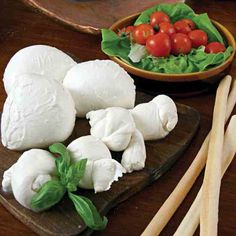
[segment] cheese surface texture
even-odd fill
[[[133,108],[135,101],[135,87],[133,79],[129,75],[126,71],[113,61],[109,60],[94,60],[80,63],[75,66],[69,70],[64,80],[63,85],[70,91],[75,102],[78,117],[84,117],[89,111],[101,109],[109,107],[114,107]]]
[[[68,70],[73,67],[76,63],[71,57],[57,48],[45,45],[34,45],[22,49],[17,52],[10,60],[5,70],[3,79],[6,92],[9,93],[14,86],[14,84],[19,77],[17,76],[24,74],[33,74],[40,75],[48,77],[49,79],[53,79],[62,82]]]
[[[38,75],[28,74],[21,76],[19,84],[17,82],[5,101],[1,122],[2,140],[3,145],[9,149],[16,150],[23,150],[31,148],[36,148],[47,147],[56,142],[61,142],[68,138],[70,134],[71,134],[75,124],[75,111],[73,99],[70,94],[62,85],[62,84],[54,80],[47,79]]]

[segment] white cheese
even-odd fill
[[[5,70],[3,79],[6,92],[9,93],[14,86],[14,84],[19,77],[17,76],[24,74],[31,74],[33,73],[39,75],[45,76],[51,79],[58,80],[56,81],[62,82],[68,70],[73,67],[76,63],[72,58],[57,48],[45,45],[34,45],[22,49],[17,52],[11,59],[8,64]],[[36,79],[41,77],[35,77]]]
[[[123,153],[121,163],[122,165],[126,170],[129,173],[143,169],[145,167],[146,155],[146,150],[144,141],[143,137],[141,133],[137,128],[134,133],[132,135],[131,140],[128,146],[124,152]]]
[[[177,109],[175,104],[172,99],[165,95],[159,95],[149,102],[137,105],[131,112],[137,128],[142,134],[145,140],[151,140],[164,138],[172,130],[173,130],[176,125],[178,120]]]
[[[63,83],[64,86],[69,89],[75,102],[78,117],[85,117],[86,113],[90,111],[95,110],[101,109],[109,107],[116,107],[133,108],[135,100],[135,88],[133,79],[129,75],[126,71],[113,61],[109,60],[96,60],[92,61],[89,61],[78,64],[68,71]]]
[[[111,154],[109,150],[103,142],[96,138],[90,135],[84,136],[75,140],[67,147],[71,154],[73,162],[76,162],[82,159],[86,158],[88,159],[84,176],[79,183],[79,187],[87,189],[94,189],[95,193],[109,190],[113,182],[118,180],[118,177],[122,177],[123,173],[125,173],[125,169],[121,165],[121,164],[116,161],[112,159]]]
[[[69,92],[58,82],[54,80],[50,80],[43,77],[39,79],[39,75],[28,74],[26,75],[21,75],[20,82],[15,83],[5,102],[1,121],[2,141],[3,145],[9,149],[16,150],[23,150],[33,148],[47,147],[56,142],[61,142],[68,138],[74,128],[75,120],[75,113],[76,113],[73,100]]]
[[[31,210],[31,202],[32,198],[36,193],[39,188],[44,184],[56,176],[56,171],[55,160],[53,156],[48,152],[44,150],[36,149],[32,149],[23,153],[15,164],[6,171],[4,173],[2,184],[3,190],[8,192],[12,191],[15,198],[21,205]]]
[[[126,149],[130,141],[132,133],[135,131],[135,124],[131,114],[128,110],[123,108],[117,107],[110,107],[112,108],[103,109],[89,112],[86,116],[89,121],[91,127],[90,131],[91,135],[100,139],[104,143],[105,143],[108,148],[113,151],[122,151]]]

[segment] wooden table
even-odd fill
[[[67,27],[57,23],[37,12],[34,12],[19,1],[13,0],[0,0],[0,73],[2,77],[6,65],[13,54],[18,50],[26,46],[36,44],[48,44],[59,48],[66,52],[72,53],[83,60],[95,59],[96,58],[102,59],[107,57],[100,51],[100,36],[95,36],[83,34],[72,30]],[[206,134],[210,130],[215,91],[211,91],[194,97],[177,99],[175,101],[192,106],[200,112],[202,119],[200,129],[189,148],[172,169],[167,172],[162,178],[144,190],[118,206],[108,214],[109,222],[108,226],[105,231],[93,234],[99,236],[136,236],[140,234],[168,196],[176,185],[192,161],[200,147]],[[235,159],[223,179],[220,200],[219,229],[219,235],[231,236],[236,235],[236,162]],[[236,36],[236,20],[235,15],[236,1],[229,1],[197,0],[187,2],[198,12],[208,12],[211,18],[219,21],[223,24]],[[25,226],[12,216],[4,207],[0,205],[0,235],[35,235],[32,231]],[[162,234],[168,236],[173,234],[188,209],[196,194],[202,182],[202,174],[184,202],[178,210]],[[0,100],[1,110],[6,97],[3,87],[3,83],[0,83]],[[236,79],[236,60],[231,69],[231,75]],[[233,113],[236,114],[236,108]]]

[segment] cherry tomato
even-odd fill
[[[170,22],[170,19],[168,15],[161,11],[157,11],[157,12],[152,13],[150,17],[150,25],[157,28],[158,27],[160,23],[165,22]]]
[[[129,26],[125,27],[120,30],[119,29],[118,35],[121,36],[129,36],[133,31],[135,27],[136,26]]]
[[[188,34],[191,30],[190,26],[185,22],[181,20],[176,22],[175,21],[174,26],[178,34],[179,33]]]
[[[186,18],[184,19],[180,20],[188,24],[191,29],[192,30],[196,29],[196,25],[195,24],[192,20]]]
[[[171,36],[171,51],[174,55],[183,54],[188,54],[190,51],[192,47],[191,41],[187,35],[182,33],[176,33]]]
[[[203,45],[207,45],[208,37],[206,33],[202,30],[194,30],[190,32],[189,31],[188,35],[192,43],[192,46],[195,48],[197,48]]]
[[[141,24],[137,26],[136,26],[132,33],[133,39],[136,43],[144,45],[146,44],[146,41],[149,36],[154,35],[154,31],[151,25],[147,24]]]
[[[222,43],[218,42],[212,42],[210,43],[206,46],[205,51],[207,53],[215,53],[224,52],[226,49],[224,45]]]
[[[159,32],[168,34],[169,36],[175,33],[176,33],[176,31],[174,27],[171,23],[167,22],[162,22],[161,24],[160,22],[159,28],[160,26],[159,31]]]
[[[170,55],[171,47],[170,37],[165,33],[158,33],[152,36],[148,37],[146,44],[146,48],[149,53],[154,56],[159,57],[166,57]]]

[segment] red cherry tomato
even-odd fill
[[[176,22],[175,21],[174,26],[178,34],[179,33],[188,34],[191,30],[190,26],[185,22],[181,20]]]
[[[147,24],[141,24],[137,26],[136,26],[132,33],[133,40],[137,43],[140,44],[145,45],[146,43],[147,38],[152,35],[154,35],[154,31],[151,25]]]
[[[192,47],[191,41],[187,35],[182,33],[176,33],[171,36],[171,51],[174,55],[183,54],[188,54],[190,51]]]
[[[174,27],[171,23],[167,22],[162,22],[161,24],[160,22],[159,28],[160,26],[159,31],[159,32],[168,34],[169,36],[175,33],[176,33],[176,31]]]
[[[133,31],[135,27],[136,26],[129,26],[125,27],[120,30],[119,29],[118,35],[121,36],[129,36]]]
[[[188,35],[192,43],[192,46],[195,48],[197,48],[203,45],[207,45],[208,37],[206,33],[202,30],[194,30],[190,32],[189,31]]]
[[[149,53],[154,56],[159,57],[166,57],[170,55],[171,47],[170,37],[165,33],[156,33],[158,34],[148,37],[146,44],[146,48]]]
[[[215,53],[224,52],[226,49],[224,45],[222,43],[218,42],[212,42],[210,43],[206,46],[205,51],[207,53]]]
[[[160,23],[165,22],[170,22],[170,19],[168,15],[161,11],[157,11],[157,12],[152,13],[150,17],[150,25],[154,27],[158,27]]]
[[[191,20],[186,18],[187,19],[184,19],[180,20],[188,24],[191,29],[192,30],[196,29],[196,27],[195,23]]]

